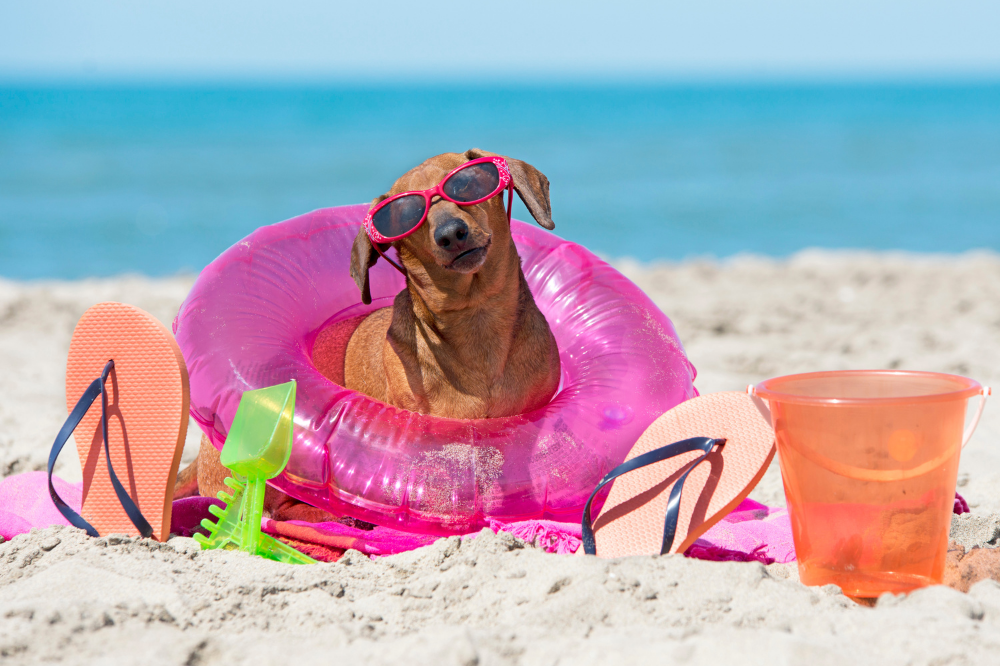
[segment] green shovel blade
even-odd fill
[[[294,380],[287,383],[256,390],[244,392],[221,454],[221,463],[231,470],[250,479],[269,479],[278,475],[288,462],[292,450],[293,421],[296,390],[296,384]]]

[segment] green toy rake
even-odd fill
[[[226,508],[210,505],[209,510],[217,519],[216,524],[205,518],[200,524],[209,531],[208,537],[197,533],[194,537],[204,549],[221,549],[237,550],[269,559],[292,564],[309,564],[317,561],[269,535],[261,533],[260,527],[267,480],[279,475],[288,462],[291,453],[296,385],[294,380],[287,383],[243,393],[232,425],[221,453],[221,463],[234,473],[224,481],[233,493],[219,492],[218,498],[226,503]]]

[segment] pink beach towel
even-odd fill
[[[795,561],[795,552],[787,510],[783,507],[779,508],[769,507],[747,498],[736,509],[702,535],[684,554],[689,557],[720,561],[759,561],[765,564],[776,563],[787,563]]]
[[[684,553],[689,557],[720,561],[751,561],[787,563],[796,560],[787,509],[770,507],[746,498],[735,510],[705,533]],[[438,537],[409,533],[382,527],[366,530],[339,523],[308,523],[301,521],[276,521],[264,518],[262,530],[290,544],[317,559],[334,562],[349,548],[373,556],[384,556],[412,550],[433,543]],[[50,501],[45,472],[30,472],[0,479],[0,536],[9,539],[35,528],[69,524]],[[495,532],[506,531],[551,553],[573,554],[580,546],[580,524],[540,520],[530,520],[511,523],[492,521],[490,526]],[[201,529],[199,521],[209,516],[208,505],[222,503],[212,498],[192,497],[174,501],[171,533],[188,536]],[[53,485],[70,507],[79,511],[83,484],[71,484],[53,476]],[[968,506],[960,495],[956,495],[954,513],[968,513]]]
[[[53,525],[68,525],[69,523],[56,508],[48,493],[46,472],[29,472],[3,478],[0,482],[0,536],[8,540],[19,534],[26,533],[32,528],[41,528]],[[68,483],[53,475],[53,485],[59,495],[73,509],[79,512],[82,501],[82,483]]]
[[[732,514],[711,529],[687,551],[688,556],[717,560],[793,561],[794,556],[787,514],[784,509],[774,509],[746,499]],[[333,561],[349,548],[373,556],[382,556],[408,551],[434,542],[438,537],[403,532],[381,526],[368,531],[339,523],[312,523],[263,519],[261,529],[319,559]],[[0,534],[7,540],[35,528],[69,524],[56,509],[48,496],[45,472],[29,472],[0,480]],[[539,520],[509,523],[492,521],[490,527],[495,531],[506,531],[551,553],[572,554],[580,545],[580,528],[578,524]],[[208,505],[222,503],[212,498],[193,497],[174,501],[171,533],[188,536],[200,530],[200,521],[209,516]],[[71,484],[53,476],[55,489],[72,508],[80,510],[82,484]]]

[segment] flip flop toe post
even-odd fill
[[[760,481],[776,453],[771,425],[747,393],[724,392],[702,396],[686,401],[659,417],[642,435],[622,465],[605,477],[612,485],[602,509],[592,524],[592,537],[588,546],[586,516],[584,522],[584,549],[603,557],[684,552],[697,538],[734,509]]]
[[[104,373],[106,377],[107,446],[115,476],[141,513],[156,539],[165,540],[169,534],[173,491],[188,424],[189,394],[187,370],[180,350],[167,328],[151,315],[137,308],[120,303],[109,302],[96,305],[86,312],[76,326],[68,355],[66,381],[67,408],[72,412],[80,396]],[[81,515],[102,535],[117,533],[135,535],[140,533],[112,484],[105,453],[101,403],[102,397],[98,396],[92,409],[83,416],[75,430],[75,437],[83,473],[84,483]]]

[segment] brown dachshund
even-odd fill
[[[558,387],[560,368],[556,342],[525,281],[501,193],[486,201],[466,207],[438,197],[432,202],[425,221],[415,232],[392,243],[406,273],[406,288],[395,297],[393,306],[342,324],[318,339],[314,359],[322,372],[338,383],[394,406],[429,415],[465,419],[502,417],[528,411],[547,403]],[[437,185],[449,172],[470,160],[495,154],[473,148],[465,153],[446,153],[432,158],[403,175],[387,193],[375,199],[372,205],[401,192],[426,190]],[[505,157],[515,190],[539,225],[552,230],[548,179],[530,164]],[[208,496],[221,489],[227,471],[220,465],[218,452],[203,439],[198,462],[180,474],[177,495],[199,493]],[[353,243],[350,269],[365,304],[370,303],[369,270],[390,246],[382,245],[376,250],[363,227]],[[266,508],[273,517],[318,520],[330,518],[323,511],[300,505],[270,488]]]
[[[442,199],[433,202],[423,225],[414,233],[393,243],[406,273],[408,287],[396,296],[393,307],[372,312],[357,328],[347,346],[344,374],[345,386],[395,406],[430,415],[465,419],[499,417],[525,412],[548,402],[559,385],[559,359],[555,340],[526,283],[512,238],[502,193],[482,203],[467,207]],[[493,154],[473,149],[463,154],[447,153],[430,159],[398,179],[390,191],[372,204],[400,192],[427,189],[437,185],[445,175],[468,160]],[[547,178],[529,164],[507,158],[514,187],[535,219],[544,227],[552,230]],[[379,257],[364,229],[357,234],[351,256],[351,271],[366,304],[370,302],[368,272]]]

